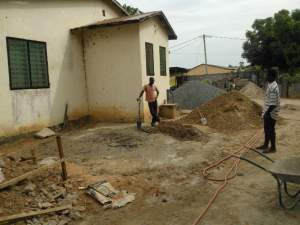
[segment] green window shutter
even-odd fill
[[[167,75],[166,66],[166,49],[167,48],[163,47],[160,46],[160,71],[162,76],[166,76]]]
[[[46,43],[15,38],[7,37],[8,62],[9,64],[10,88],[13,90],[19,89],[42,88],[49,88],[48,68],[47,59]]]
[[[29,52],[30,60],[31,80],[31,84],[32,88],[40,88],[47,87],[49,86],[48,79],[47,57],[46,52],[46,44],[41,42],[35,42],[29,41]]]
[[[154,57],[153,48],[153,44],[149,43],[147,43],[145,44],[146,50],[146,63],[147,75],[149,76],[153,76],[155,74],[154,71]]]
[[[10,83],[11,89],[23,89],[30,88],[31,83],[30,82],[30,73],[29,62],[28,49],[27,42],[24,40],[9,38],[8,40],[7,38],[8,57],[9,65],[10,79]]]

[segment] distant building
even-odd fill
[[[206,66],[205,64],[201,64],[197,66],[191,69],[190,68],[186,74],[188,76],[195,76],[208,75],[213,74],[213,75],[218,74],[224,74],[237,72],[237,68],[233,67],[224,67],[215,65],[207,64],[207,74],[206,73]]]
[[[179,67],[170,67],[170,87],[172,88],[180,86],[184,81],[184,76],[189,70],[185,68]]]
[[[225,89],[228,83],[232,80],[236,80],[236,86],[241,87],[249,80],[250,80],[258,85],[258,78],[257,71],[253,68],[247,68],[242,71],[240,68],[231,66],[227,67],[219,66],[217,65],[207,64],[207,74],[206,71],[206,64],[201,64],[191,69],[187,69],[179,67],[170,67],[170,77],[171,87],[176,88],[180,86],[184,83],[188,81],[202,82],[203,83],[212,84],[220,88]]]

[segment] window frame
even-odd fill
[[[153,44],[149,42],[145,42],[145,46],[146,60],[146,70],[147,76],[155,76],[155,68],[154,53],[154,46]],[[153,64],[152,65],[153,73],[149,73],[148,68],[147,53],[147,47],[148,45],[152,47],[152,60]]]
[[[162,46],[159,46],[159,50],[160,64],[160,75],[163,76],[167,76],[167,48]],[[161,53],[161,49],[163,49],[165,54],[165,59],[164,57],[165,62],[164,67],[164,72],[165,72],[163,75],[162,70],[162,62]]]
[[[47,43],[42,41],[31,40],[27,39],[12,37],[7,36],[6,39],[7,56],[9,75],[10,90],[20,90],[39,89],[49,89],[50,87],[49,75],[48,58],[47,47]],[[12,87],[12,81],[11,68],[10,51],[9,40],[18,40],[25,41],[27,46],[28,62],[29,70],[30,86],[28,87],[17,87],[19,88]],[[43,44],[43,45],[45,49],[45,59],[46,73],[47,77],[46,80],[47,84],[44,86],[34,86],[33,88],[32,81],[31,67],[30,54],[29,45],[30,41],[32,43],[36,43]]]

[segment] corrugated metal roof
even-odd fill
[[[108,27],[120,25],[130,24],[143,22],[151,18],[155,17],[159,17],[162,23],[168,31],[168,35],[170,40],[174,40],[178,38],[175,32],[166,17],[162,11],[154,11],[156,12],[151,12],[139,14],[138,15],[121,17],[111,19],[103,20],[98,22],[75,28],[71,29],[72,32],[80,30],[92,29],[97,28],[104,27]]]

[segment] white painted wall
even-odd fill
[[[88,88],[88,92],[90,108],[90,114],[98,120],[103,121],[125,122],[132,121],[136,119],[138,109],[136,99],[140,90],[142,85],[140,48],[139,35],[139,24],[132,24],[113,27],[102,28],[85,31],[84,37],[85,55]]]
[[[167,91],[170,87],[169,78],[169,61],[168,36],[167,32],[160,22],[158,18],[153,18],[140,24],[140,48],[141,52],[142,74],[142,85],[148,84],[150,76],[147,76],[146,65],[146,56],[145,43],[148,42],[153,44],[154,52],[154,65],[155,73],[154,77],[155,79],[155,84],[159,90],[160,94],[158,100],[158,105],[163,104],[164,101],[167,100]],[[167,76],[160,76],[160,61],[159,46],[166,47],[167,67]],[[149,122],[150,116],[148,106],[146,102],[144,102],[144,109],[145,119]]]
[[[71,118],[76,118],[88,114],[88,102],[84,70],[82,40],[80,36],[70,34],[70,29],[97,21],[123,15],[117,7],[105,0],[46,0],[42,1],[32,0],[20,0],[16,1],[2,0],[0,3],[0,136],[14,134],[38,129],[42,127],[56,124],[62,122],[64,113],[65,103],[69,103]],[[13,91],[9,89],[9,80],[7,56],[6,41],[6,36],[42,41],[47,42],[47,47],[50,84],[50,89],[30,90],[25,90]],[[107,10],[105,19],[102,14],[103,9]]]
[[[145,42],[151,42],[154,46],[154,56],[156,85],[160,91],[160,95],[158,101],[161,105],[167,98],[167,89],[169,89],[169,58],[167,52],[167,76],[160,76],[160,63],[159,46],[165,47],[168,53],[168,35],[158,19],[154,18],[143,23],[102,28],[95,29],[84,32],[85,59],[86,65],[90,115],[101,121],[135,121],[138,109],[136,100],[143,86],[148,83],[149,77],[146,73],[146,61]],[[142,114],[148,122],[150,117],[147,103],[143,101],[142,110]]]

